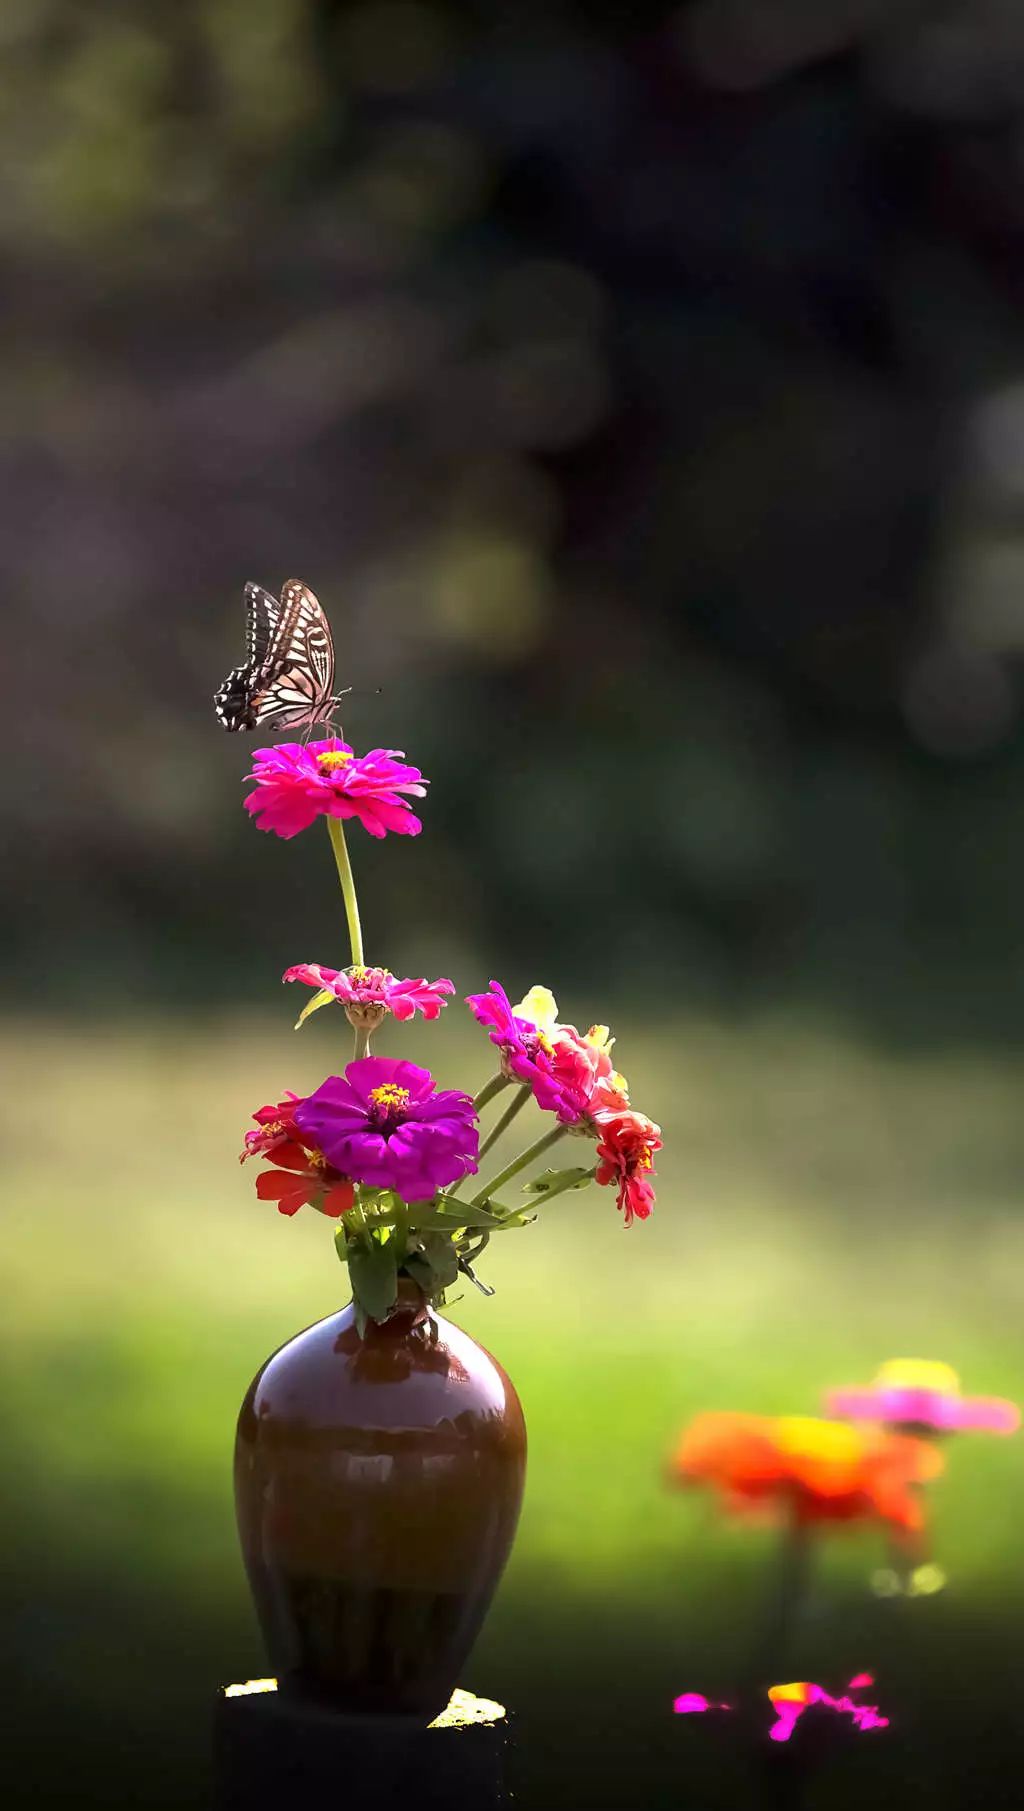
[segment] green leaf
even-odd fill
[[[348,1261],[353,1294],[358,1307],[378,1322],[385,1320],[397,1298],[397,1270],[394,1241],[389,1240],[385,1245],[374,1241],[368,1246],[354,1241],[350,1247]]]
[[[458,1275],[458,1260],[449,1233],[426,1231],[419,1236],[417,1248],[407,1253],[402,1267],[420,1286],[429,1299],[433,1300],[454,1283]]]
[[[575,1167],[558,1170],[549,1170],[523,1186],[526,1192],[543,1196],[555,1189],[566,1190],[582,1188],[593,1179],[593,1170],[580,1167]]]
[[[294,1029],[299,1029],[305,1020],[314,1012],[335,1000],[335,995],[328,989],[323,989],[314,995],[304,1008],[295,1024]]]
[[[431,1204],[425,1204],[425,1212],[410,1208],[410,1226],[419,1229],[427,1228],[453,1231],[458,1228],[495,1230],[504,1222],[492,1212],[484,1208],[461,1202],[452,1197],[439,1197]]]

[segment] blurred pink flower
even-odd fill
[[[382,838],[388,832],[417,835],[423,826],[400,793],[424,797],[427,783],[418,769],[405,764],[399,750],[375,749],[357,757],[349,745],[334,738],[305,744],[280,744],[253,752],[253,772],[246,778],[255,781],[255,788],[243,803],[261,829],[289,840],[323,815],[344,819],[357,818],[372,837]]]
[[[673,1701],[673,1713],[678,1714],[698,1714],[714,1711],[727,1711],[733,1709],[730,1705],[715,1702],[698,1693],[692,1692],[683,1692]]]
[[[870,1386],[831,1391],[827,1398],[830,1414],[851,1421],[871,1420],[893,1427],[926,1429],[940,1434],[961,1431],[984,1431],[1006,1435],[1018,1430],[1021,1420],[1020,1409],[1010,1400],[994,1397],[970,1397],[962,1395],[958,1375],[948,1366],[935,1360],[894,1360],[882,1365]]]

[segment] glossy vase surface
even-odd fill
[[[513,1542],[525,1477],[526,1429],[516,1392],[499,1364],[465,1332],[425,1307],[417,1289],[403,1283],[398,1307],[388,1321],[359,1334],[352,1305],[299,1334],[265,1363],[247,1392],[238,1421],[235,1455],[235,1493],[242,1552],[272,1667],[281,1685],[350,1712],[416,1715],[428,1721],[445,1707],[488,1608]]]

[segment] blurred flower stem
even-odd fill
[[[811,1570],[814,1536],[808,1525],[793,1515],[783,1527],[763,1613],[751,1651],[748,1675],[751,1687],[757,1690],[781,1677],[788,1677],[789,1653],[795,1626],[806,1599]]]
[[[482,1157],[502,1135],[526,1104],[532,1095],[529,1085],[521,1085],[514,1098],[496,1122],[479,1147],[479,1156]]]
[[[558,1124],[555,1128],[545,1133],[516,1158],[489,1183],[472,1198],[471,1205],[477,1207],[483,1206],[504,1184],[537,1159],[560,1138],[565,1135],[568,1128]]]

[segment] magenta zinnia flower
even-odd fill
[[[279,745],[254,751],[252,773],[246,777],[256,782],[255,790],[243,801],[259,827],[288,840],[309,826],[322,814],[342,819],[357,818],[371,835],[380,839],[389,832],[416,836],[423,826],[400,793],[423,797],[427,786],[419,769],[405,764],[400,750],[375,749],[357,757],[350,746],[332,737],[329,741]]]
[[[469,1095],[449,1090],[435,1091],[431,1073],[410,1062],[371,1056],[349,1062],[343,1077],[329,1077],[295,1112],[296,1122],[338,1170],[369,1187],[394,1190],[407,1202],[429,1200],[438,1190],[477,1170],[478,1134],[475,1109]]]
[[[455,994],[454,982],[443,977],[429,983],[424,977],[400,979],[384,968],[355,965],[341,971],[317,964],[300,964],[287,969],[282,977],[285,982],[299,981],[359,1012],[375,1008],[391,1012],[398,1021],[409,1020],[418,1009],[426,1020],[436,1020],[449,995]],[[320,1004],[327,1004],[327,997],[309,1002],[298,1023]]]

